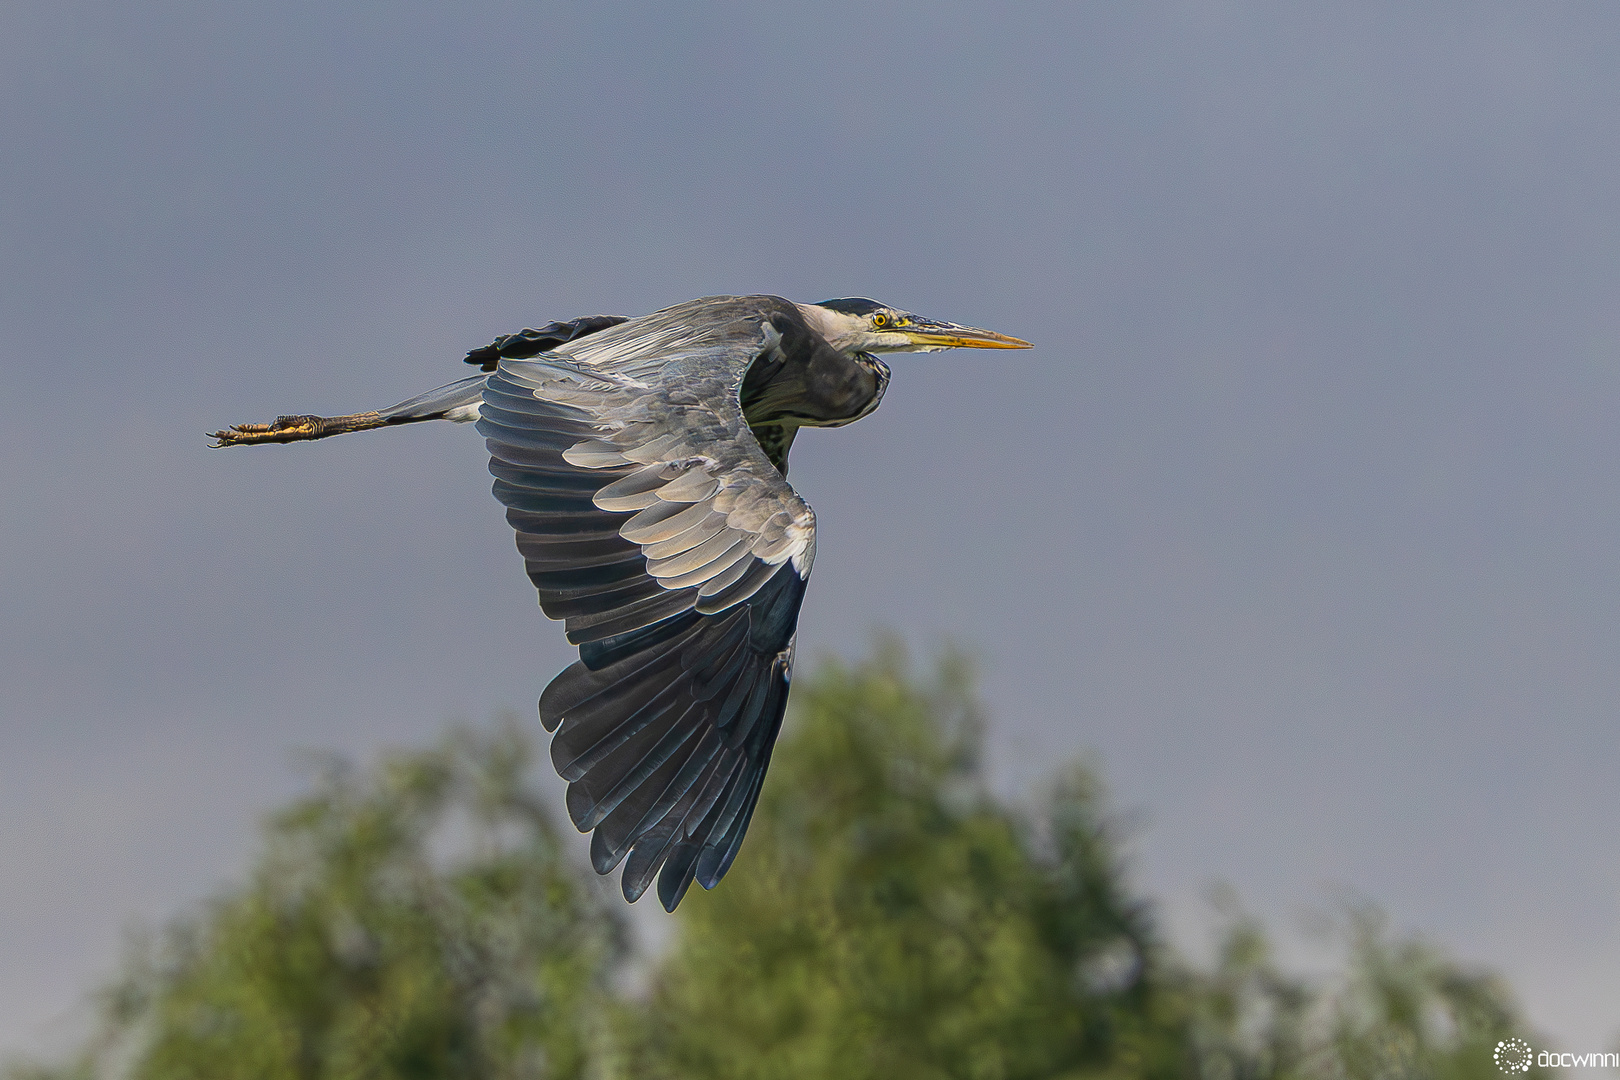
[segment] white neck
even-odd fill
[[[795,304],[808,325],[819,334],[834,348],[842,352],[853,352],[860,348],[871,335],[870,323],[865,317],[845,314],[814,305]]]

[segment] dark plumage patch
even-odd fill
[[[751,432],[772,463],[785,478],[788,471],[787,460],[789,451],[797,432],[797,426],[778,423],[752,427]]]
[[[712,616],[699,616],[689,611],[615,640],[581,648],[583,659],[557,676],[539,701],[542,724],[557,731],[552,746],[553,763],[570,783],[567,804],[570,815],[580,829],[594,829],[591,858],[598,873],[608,873],[629,855],[620,886],[627,900],[635,901],[658,876],[660,902],[672,911],[693,880],[710,889],[722,878],[741,846],[780,727],[788,695],[792,638],[805,583],[785,564],[747,604]]]
[[[527,359],[579,338],[627,321],[627,316],[591,316],[568,321],[554,321],[538,329],[525,329],[514,334],[504,335],[491,344],[468,352],[464,362],[477,365],[485,372],[495,372],[500,359]]]
[[[842,313],[853,315],[866,315],[881,310],[886,310],[885,306],[871,298],[839,298],[822,301],[818,306]]]

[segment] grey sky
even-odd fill
[[[949,636],[985,656],[997,777],[1022,791],[1063,757],[1094,748],[1120,804],[1144,812],[1136,870],[1187,944],[1198,941],[1204,886],[1222,876],[1281,930],[1346,882],[1466,958],[1508,974],[1540,1027],[1573,1052],[1606,1047],[1620,1026],[1620,858],[1616,838],[1620,324],[1620,9],[1601,3],[708,4],[94,3],[0,4],[0,685],[0,1048],[48,1044],[82,992],[110,969],[127,920],[157,921],[241,870],[257,815],[296,788],[288,748],[336,745],[362,754],[533,699],[570,652],[535,606],[470,428],[440,425],[291,448],[208,453],[201,432],[225,423],[378,407],[463,375],[462,352],[524,325],[597,312],[634,314],[709,292],[777,292],[803,301],[854,293],[1034,340],[1034,353],[902,357],[881,413],[853,428],[801,437],[792,478],[820,514],[818,561],[802,624],[801,655],[859,649],[869,626],[895,625],[923,650]]]

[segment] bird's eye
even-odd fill
[[[873,315],[873,325],[878,328],[881,328],[887,324],[889,318],[883,313],[877,313]]]

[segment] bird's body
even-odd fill
[[[659,900],[672,911],[694,879],[710,889],[730,867],[749,823],[786,705],[798,613],[815,553],[815,514],[786,482],[787,454],[798,427],[849,424],[876,409],[890,377],[877,351],[924,351],[956,345],[1015,348],[1027,343],[986,331],[923,320],[864,299],[800,305],[775,297],[707,297],[635,319],[599,316],[506,336],[467,357],[485,372],[385,410],[339,418],[290,417],[215,433],[221,445],[292,441],[429,419],[475,420],[490,449],[495,496],[503,503],[546,615],[561,620],[582,658],[551,682],[540,699],[540,718],[553,737],[552,760],[569,785],[566,806],[580,830],[594,830],[590,854],[599,874],[625,862],[622,891],[633,902],[658,878]]]

